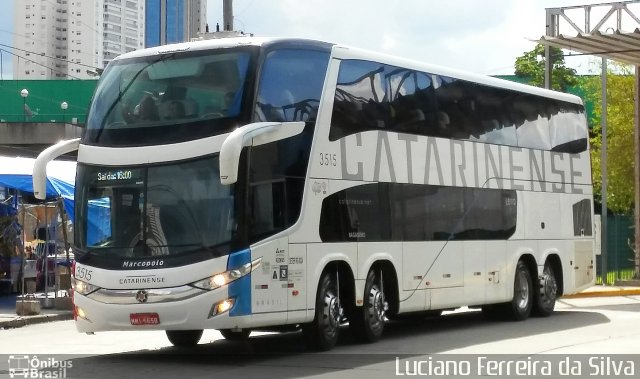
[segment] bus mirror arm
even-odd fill
[[[62,141],[54,145],[47,148],[38,155],[34,163],[32,176],[34,195],[37,199],[46,199],[46,184],[47,178],[46,171],[46,167],[48,163],[59,156],[79,149],[80,138],[76,138],[70,140]]]
[[[249,124],[241,127],[233,131],[224,141],[221,148],[219,160],[220,168],[220,180],[223,185],[229,185],[235,183],[237,180],[239,161],[242,149],[247,146],[256,146],[281,140],[292,137],[301,133],[305,127],[305,122],[300,121],[298,122],[261,122]]]

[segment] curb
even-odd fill
[[[597,297],[627,296],[635,296],[640,295],[640,289],[633,288],[635,289],[619,289],[611,290],[595,291],[583,292],[575,294],[567,295],[560,297],[563,299],[588,298]]]
[[[73,316],[72,312],[67,312],[69,313],[50,314],[31,316],[24,317],[18,316],[14,319],[5,321],[0,321],[0,329],[10,329],[23,327],[23,326],[57,321],[61,321],[72,320]]]

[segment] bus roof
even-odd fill
[[[197,51],[220,48],[228,48],[240,46],[260,46],[266,42],[278,40],[274,38],[248,37],[236,37],[234,38],[226,38],[203,40],[164,45],[150,48],[142,49],[123,54],[115,58],[114,60],[142,57],[174,52]]]
[[[371,60],[385,64],[427,72],[451,77],[476,83],[493,87],[497,87],[578,104],[583,104],[582,98],[574,95],[532,86],[493,77],[426,63],[344,45],[333,45],[332,57],[340,59],[350,59]],[[166,45],[129,52],[117,57],[114,61],[122,59],[141,57],[173,52],[196,51],[220,48],[229,48],[241,46],[261,46],[268,43],[293,41],[298,42],[307,42],[314,45],[321,41],[289,38],[245,37],[228,38],[212,39]]]
[[[493,87],[503,88],[511,90],[573,103],[582,105],[583,101],[580,97],[570,94],[542,88],[484,75],[421,62],[366,50],[342,45],[335,45],[332,56],[339,59],[365,59],[391,65],[459,79]]]

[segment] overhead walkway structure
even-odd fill
[[[45,148],[64,139],[76,138],[82,134],[90,100],[97,84],[97,80],[0,80],[0,155],[9,156],[35,157]]]

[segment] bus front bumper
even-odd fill
[[[237,298],[230,297],[226,288],[221,288],[211,291],[204,291],[194,296],[178,300],[166,299],[162,302],[146,302],[146,290],[136,291],[136,297],[117,300],[107,303],[93,299],[87,296],[74,294],[74,317],[76,321],[76,327],[79,332],[92,332],[116,330],[178,330],[246,328],[251,318],[250,312],[238,312],[233,308],[240,306],[241,301]],[[231,309],[220,305],[226,301],[232,301]]]

